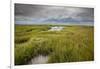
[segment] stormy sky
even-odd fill
[[[43,5],[39,5],[23,4],[15,4],[15,23],[18,24],[33,24],[38,23],[36,24],[41,23],[41,24],[44,23],[70,23],[75,22],[79,23],[82,22],[87,23],[85,22],[89,23],[87,22],[93,23],[94,21],[94,9],[92,8],[87,8],[75,7],[61,6],[57,6]]]

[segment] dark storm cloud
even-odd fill
[[[44,7],[39,6],[41,7],[35,5],[31,5],[21,4],[15,4],[15,15],[26,16],[33,16],[38,12],[44,9],[42,8]]]
[[[31,17],[38,18],[53,17],[84,17],[88,18],[86,17],[93,18],[94,16],[93,12],[94,14],[93,8],[85,8],[71,7],[67,7],[55,6],[51,6],[37,5],[22,4],[15,4],[15,15],[18,16],[22,16]]]
[[[85,22],[92,22],[93,25],[94,19],[94,9],[92,8],[87,8],[75,7],[61,6],[57,6],[43,5],[39,5],[23,4],[15,4],[15,23],[22,24],[30,24],[37,23],[41,23],[41,24],[46,22],[47,23],[53,23],[51,22],[59,23],[78,22],[76,23]]]

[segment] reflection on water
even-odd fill
[[[48,60],[48,56],[39,55],[34,58],[30,60],[32,61],[29,61],[28,65],[29,64],[43,64],[47,62]]]
[[[55,26],[56,27],[50,27],[52,28],[48,31],[59,31],[63,29],[63,27],[59,27]]]

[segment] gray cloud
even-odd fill
[[[66,22],[66,20],[68,20],[68,19],[73,19],[75,21],[79,20],[79,21],[81,20],[82,21],[84,20],[84,21],[94,21],[94,9],[93,8],[83,8],[83,7],[68,7],[69,6],[31,5],[31,4],[15,4],[15,21],[19,23],[23,23],[24,22],[24,23],[27,22],[27,23],[33,23],[34,22],[34,23],[37,23],[37,22],[45,22],[45,21],[49,21],[50,20],[50,21],[57,21],[58,22],[60,19],[65,21],[60,21],[60,22]],[[58,19],[58,20],[52,20],[52,19]],[[72,20],[69,20],[70,21],[72,22]],[[62,19],[63,17],[64,19]],[[66,18],[66,20],[64,20]]]
[[[87,18],[93,18],[94,17],[94,13],[93,8],[86,8],[72,7],[67,7],[63,6],[65,7],[57,6],[50,6],[40,5],[36,5],[22,4],[15,4],[15,16],[23,16],[27,17],[40,18],[56,17],[85,17],[83,18],[87,17],[85,18],[89,17]]]

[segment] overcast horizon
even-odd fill
[[[93,25],[94,23],[94,9],[92,8],[74,7],[63,6],[59,6],[43,5],[39,5],[23,4],[15,4],[15,24],[86,24],[86,25],[88,24]]]

